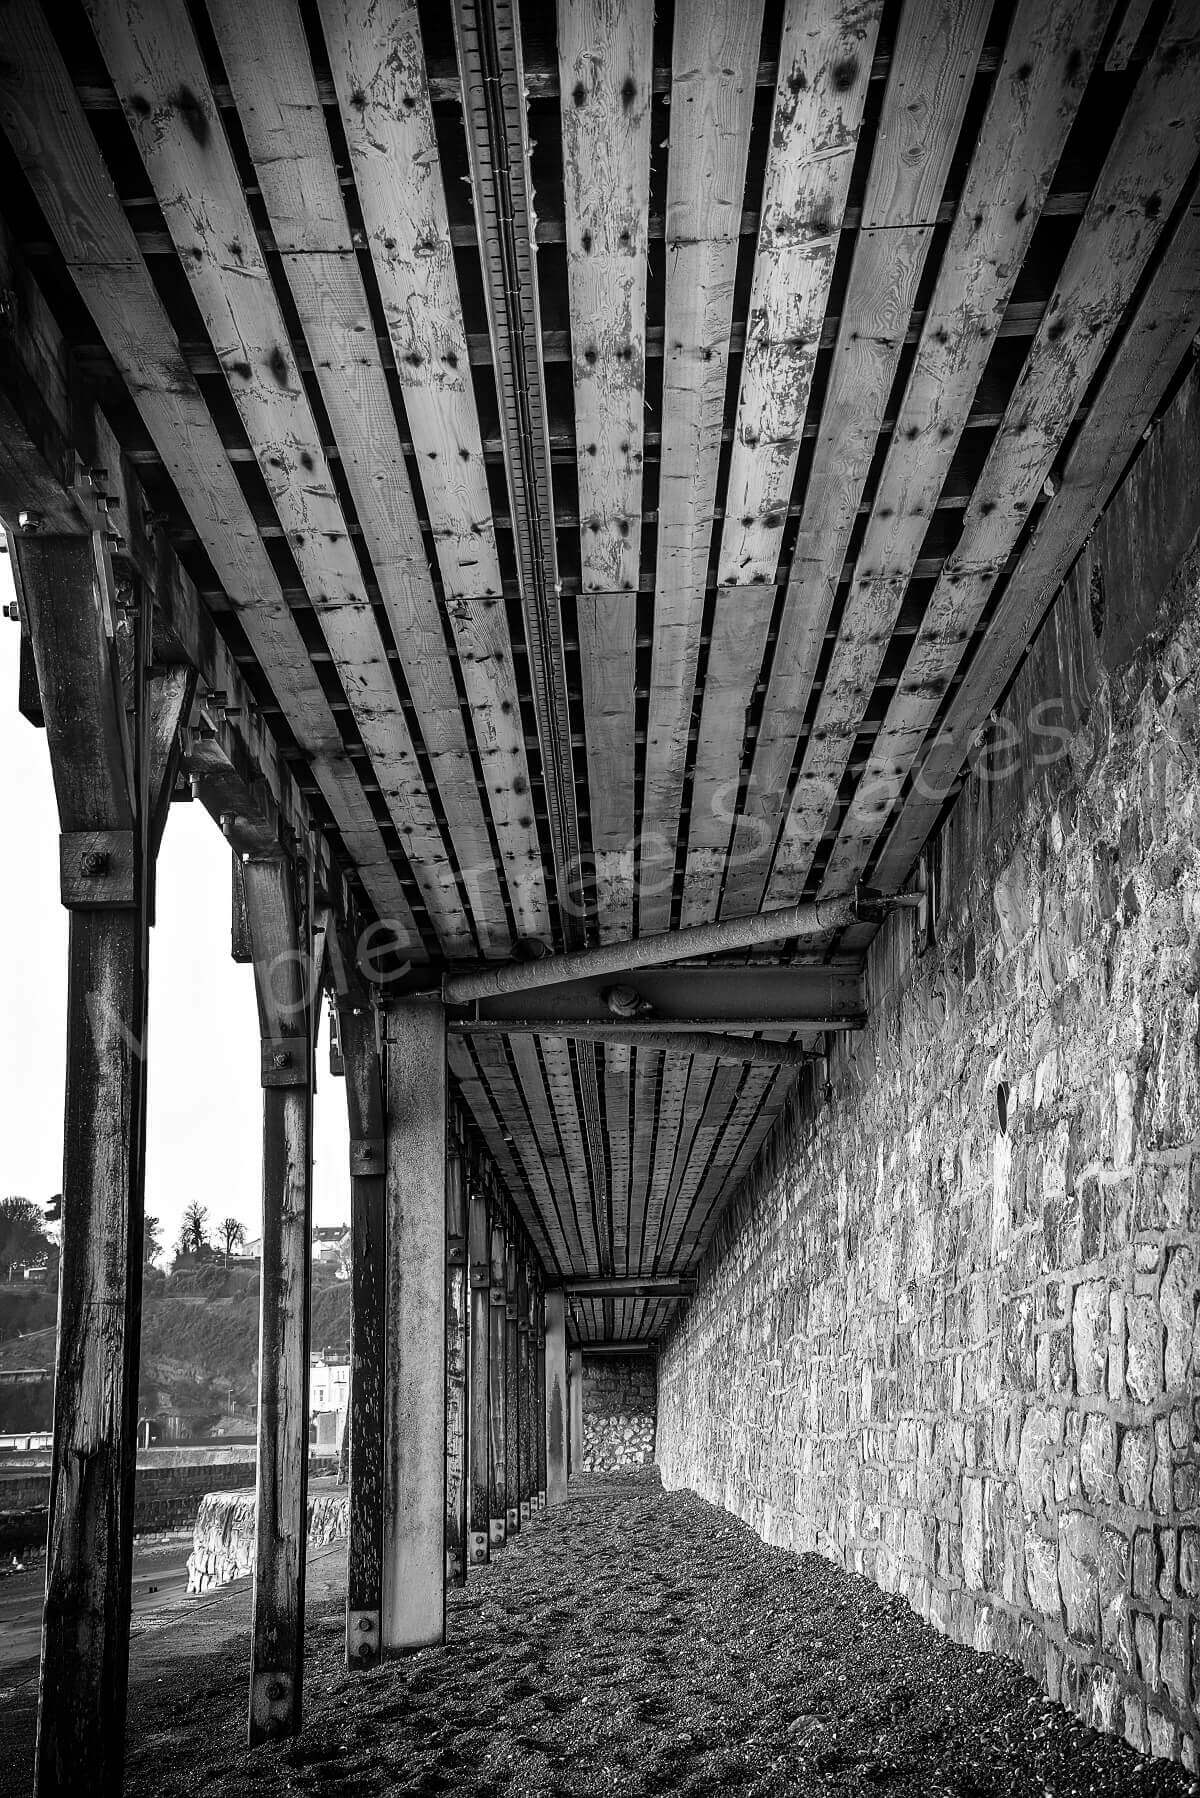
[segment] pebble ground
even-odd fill
[[[313,1793],[332,1798],[374,1794],[571,1795],[743,1795],[887,1793],[970,1798],[1197,1793],[1200,1788],[1179,1768],[1144,1760],[1121,1742],[1085,1729],[1012,1666],[955,1645],[925,1627],[904,1604],[815,1556],[798,1557],[766,1547],[743,1525],[689,1493],[664,1494],[654,1471],[578,1481],[567,1506],[543,1516],[449,1601],[447,1645],[351,1678],[342,1667],[343,1622],[336,1577],[320,1579],[310,1608],[304,1734],[291,1743],[248,1750],[243,1742],[248,1658],[242,1624],[203,1648],[178,1629],[134,1644],[127,1791],[139,1798],[190,1798],[197,1793]],[[245,1586],[220,1597],[249,1617]]]

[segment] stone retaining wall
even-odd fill
[[[1014,1657],[1086,1721],[1195,1769],[1200,1755],[1200,1085],[1200,563],[1185,564],[1156,616],[1163,547],[1195,531],[1197,403],[1193,378],[1163,427],[1175,440],[1174,465],[1160,441],[1096,533],[1004,709],[1008,764],[984,757],[952,814],[941,845],[947,895],[937,947],[916,960],[911,918],[893,919],[870,954],[871,1028],[833,1053],[828,1096],[806,1085],[714,1235],[695,1296],[666,1343],[659,1367],[659,1460],[666,1486],[689,1486],[744,1518],[770,1543],[820,1552],[902,1594],[933,1625],[967,1643]]]
[[[202,1499],[196,1518],[193,1549],[188,1561],[188,1593],[195,1595],[253,1573],[256,1502],[253,1491],[210,1492]],[[344,1488],[336,1491],[308,1494],[308,1544],[327,1544],[348,1534],[348,1493]]]
[[[589,1358],[585,1350],[583,1366],[583,1449],[582,1472],[612,1472],[653,1462],[654,1455],[656,1403],[656,1364],[650,1356],[598,1356]]]

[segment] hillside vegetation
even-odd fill
[[[151,1270],[144,1290],[140,1387],[146,1412],[177,1411],[192,1418],[199,1434],[228,1409],[231,1396],[241,1411],[253,1406],[257,1394],[259,1280],[256,1272],[208,1263],[166,1278]],[[54,1366],[56,1293],[23,1285],[0,1285],[0,1368]],[[314,1282],[310,1315],[311,1344],[315,1352],[329,1345],[343,1350],[350,1331],[349,1286],[344,1282]],[[44,1418],[29,1415],[29,1397],[20,1399],[20,1418],[9,1421],[6,1413],[17,1403],[0,1389],[0,1430],[50,1426],[49,1389],[37,1389]]]

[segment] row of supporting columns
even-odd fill
[[[346,1656],[353,1669],[444,1640],[446,1585],[460,1584],[547,1504],[564,1498],[575,1410],[568,1398],[565,1295],[547,1284],[509,1199],[448,1103],[443,1002],[428,996],[375,1005],[355,969],[354,945],[297,846],[272,845],[234,857],[241,958],[252,962],[260,1027],[263,1201],[256,1543],[249,1720],[251,1742],[299,1729],[303,1696],[314,1055],[319,995],[334,991],[350,1127],[352,1360]],[[145,1162],[147,977],[154,867],[196,684],[190,668],[148,666],[150,599],[133,575],[118,587],[101,537],[85,531],[71,537],[22,537],[13,547],[23,616],[36,668],[62,830],[62,896],[71,916],[61,1286],[35,1791],[38,1798],[120,1791],[124,1750],[131,1586]]]

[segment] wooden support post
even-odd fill
[[[421,997],[397,1001],[386,1008],[387,1151],[387,1347],[385,1367],[385,1455],[382,1650],[385,1655],[442,1643],[445,1623],[445,1455],[446,1075],[444,1010],[439,1000]]]
[[[507,1480],[508,1458],[507,1427],[508,1405],[506,1293],[506,1251],[503,1224],[495,1208],[492,1215],[490,1247],[489,1338],[489,1400],[491,1459],[491,1500],[489,1524],[491,1548],[502,1547],[506,1541],[508,1522],[508,1491]]]
[[[350,994],[338,1002],[339,1037],[344,1067],[350,1136],[351,1219],[351,1345],[349,1530],[346,1613],[346,1661],[351,1670],[374,1666],[380,1658],[382,1596],[385,1291],[384,1118],[382,1078],[375,1017],[364,995]]]
[[[548,1505],[556,1505],[566,1501],[568,1473],[568,1370],[566,1327],[566,1295],[560,1287],[545,1293],[546,1466],[546,1493]]]
[[[447,1584],[460,1587],[466,1584],[467,1558],[467,1472],[469,1455],[467,1385],[468,1341],[467,1233],[465,1178],[465,1146],[457,1126],[447,1172],[446,1193],[446,1309],[445,1566]]]
[[[244,866],[244,889],[260,1022],[263,1101],[262,1221],[257,1499],[249,1721],[249,1743],[298,1732],[302,1714],[304,1597],[307,1526],[309,1310],[311,1227],[313,1063],[312,906],[308,880],[293,862],[281,856],[249,859]]]
[[[530,1338],[530,1308],[527,1264],[519,1257],[517,1269],[517,1332],[519,1411],[519,1462],[518,1481],[520,1524],[523,1529],[531,1522],[533,1485],[531,1463],[532,1437],[531,1399],[532,1395],[531,1375],[532,1365]]]
[[[576,1347],[570,1351],[568,1367],[569,1381],[569,1450],[568,1469],[570,1477],[576,1477],[581,1472],[583,1457],[583,1376],[582,1351]]]
[[[127,1689],[144,1207],[146,1034],[151,822],[161,795],[152,789],[148,750],[150,694],[145,674],[144,630],[123,626],[127,678],[123,692],[108,567],[91,535],[43,537],[32,526],[13,535],[14,563],[40,696],[61,826],[61,894],[70,912],[61,1271],[45,1592],[34,1788],[38,1798],[119,1792],[122,1781]]]
[[[489,1288],[490,1284],[489,1223],[486,1190],[474,1161],[469,1163],[468,1222],[471,1315],[469,1336],[468,1513],[468,1556],[471,1566],[484,1565],[489,1561],[491,1484],[491,1433],[489,1395]]]
[[[537,1398],[537,1414],[535,1430],[535,1441],[537,1464],[536,1491],[538,1510],[545,1510],[547,1503],[546,1350],[546,1304],[544,1291],[539,1281],[536,1297],[535,1324],[535,1371]]]
[[[510,1235],[506,1242],[505,1314],[507,1423],[506,1428],[506,1528],[509,1536],[518,1533],[521,1526],[521,1423],[522,1411],[518,1317],[517,1254],[514,1238]]]

